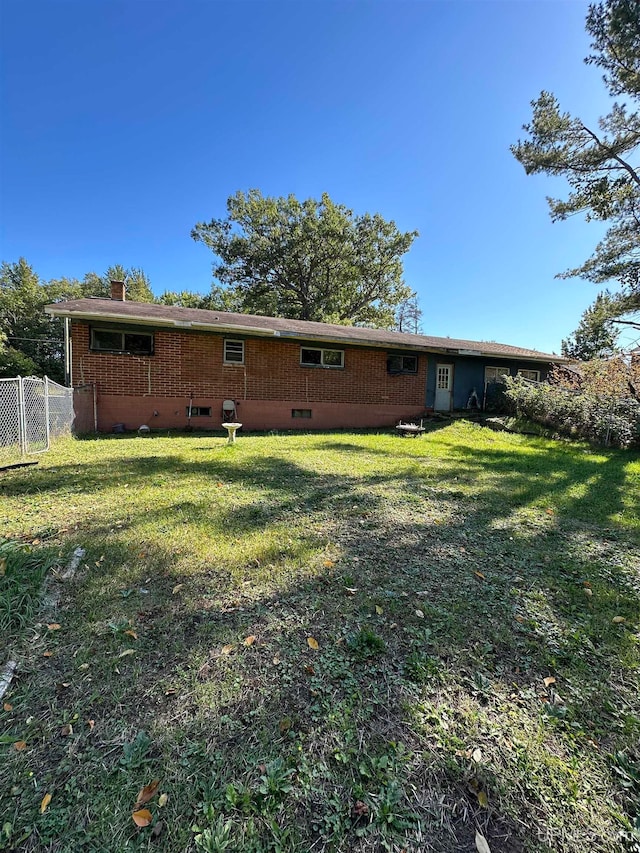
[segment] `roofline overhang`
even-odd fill
[[[359,346],[438,354],[449,357],[464,356],[537,363],[566,362],[565,358],[542,353],[538,356],[533,355],[496,353],[480,349],[462,348],[388,341],[384,342],[376,340],[287,331],[277,329],[225,323],[206,323],[134,316],[113,311],[106,315],[100,312],[56,310],[55,304],[45,306],[44,310],[47,315],[96,322],[120,322],[171,329],[228,333],[242,333],[261,337],[291,340]]]

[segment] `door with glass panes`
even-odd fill
[[[436,366],[436,383],[434,409],[437,411],[450,411],[452,407],[452,393],[453,365],[438,363]]]

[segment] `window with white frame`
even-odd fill
[[[540,370],[523,369],[518,370],[518,375],[526,379],[536,382],[540,381]]]
[[[344,368],[344,350],[301,347],[300,358],[300,364],[303,366],[308,366],[334,368]]]
[[[504,382],[504,377],[510,375],[509,367],[501,366],[485,366],[485,384],[499,383]]]
[[[244,341],[238,340],[224,339],[224,364],[244,364]]]

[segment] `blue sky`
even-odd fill
[[[0,24],[2,60],[0,257],[10,262],[24,255],[42,278],[79,277],[114,263],[145,268],[156,294],[168,289],[210,290],[212,253],[189,237],[195,222],[225,215],[226,198],[237,191],[258,188],[265,194],[318,198],[323,191],[359,213],[376,212],[421,235],[405,258],[405,281],[418,292],[426,334],[499,341],[555,352],[598,291],[588,282],[555,280],[554,275],[589,256],[603,229],[579,219],[552,225],[544,196],[563,194],[564,182],[527,176],[508,150],[531,115],[529,103],[543,88],[555,92],[563,107],[593,123],[608,105],[598,71],[582,64],[589,47],[583,24],[588,3],[581,0],[442,0],[438,2],[249,2],[74,0],[2,0]]]

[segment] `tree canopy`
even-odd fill
[[[393,221],[387,221],[378,214],[355,215],[353,211],[332,201],[326,193],[318,200],[299,201],[292,195],[285,197],[265,197],[257,190],[238,192],[227,200],[227,217],[197,224],[192,231],[192,237],[210,247],[217,259],[212,270],[217,281],[212,292],[212,308],[306,320],[393,328],[397,306],[416,294],[403,282],[402,257],[409,249],[418,232],[401,233]]]
[[[620,292],[609,305],[615,317],[640,309],[640,174],[638,170],[638,152],[640,145],[640,5],[636,0],[607,0],[590,5],[585,26],[592,39],[592,52],[584,61],[604,70],[603,80],[610,97],[626,99],[613,102],[610,110],[594,127],[562,110],[554,94],[544,91],[532,102],[533,114],[531,122],[523,126],[529,137],[512,146],[511,150],[528,174],[542,173],[567,178],[571,190],[565,199],[547,198],[553,222],[563,220],[582,212],[588,220],[598,220],[608,223],[608,230],[592,255],[579,266],[561,273],[560,277],[580,276],[597,283],[617,280],[621,285]]]
[[[126,269],[120,265],[110,266],[102,276],[90,271],[80,280],[68,277],[43,281],[23,257],[16,262],[0,265],[0,376],[33,375],[46,375],[58,382],[64,381],[63,342],[63,320],[46,315],[43,307],[50,303],[91,296],[110,296],[110,279],[125,280],[129,297],[138,301],[154,301],[149,280],[143,270],[135,268]]]
[[[606,291],[598,295],[593,305],[586,309],[576,330],[569,338],[562,341],[562,355],[567,357],[585,361],[600,358],[606,358],[611,356],[619,350],[617,344],[620,332],[615,327],[612,321],[612,316],[617,312],[617,299]]]

